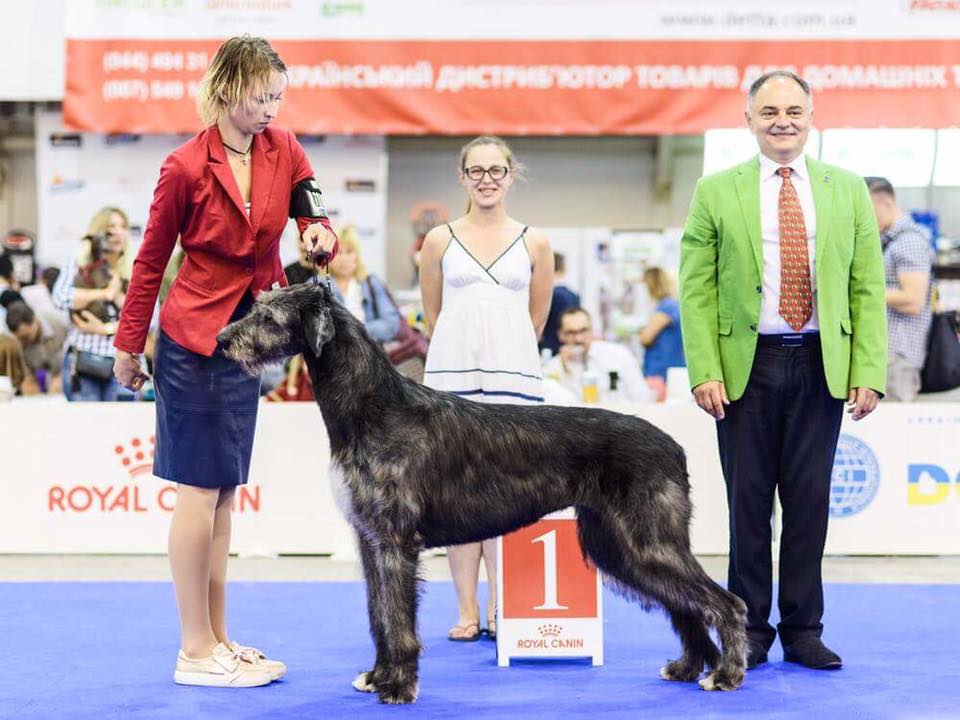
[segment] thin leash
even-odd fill
[[[329,266],[330,254],[324,250],[320,250],[315,252],[311,252],[311,259],[314,271],[313,278],[313,283],[318,284],[322,283],[326,286],[327,290],[331,290]],[[323,275],[322,280],[320,273],[321,267],[323,271]]]

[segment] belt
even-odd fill
[[[808,347],[819,346],[820,342],[820,335],[817,331],[807,333],[781,334],[762,334],[758,336],[758,345],[762,347]]]

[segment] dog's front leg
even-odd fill
[[[379,569],[375,547],[362,531],[358,531],[357,535],[366,587],[368,619],[371,636],[374,642],[376,653],[375,662],[372,670],[359,673],[352,684],[355,689],[362,692],[377,692],[378,686],[382,682],[385,668],[386,652],[385,626],[383,620],[382,578]]]
[[[415,543],[404,543],[401,539],[394,537],[381,538],[376,554],[383,585],[378,595],[380,620],[383,624],[385,666],[382,673],[376,675],[375,684],[379,699],[383,703],[397,704],[415,702],[418,691],[418,663],[421,646],[416,633],[417,577],[419,550]]]

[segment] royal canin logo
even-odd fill
[[[128,447],[121,444],[115,446],[114,451],[123,467],[128,473],[131,478],[147,473],[152,473],[152,463],[154,456],[155,437],[150,435],[147,439],[135,437],[130,440]]]
[[[550,623],[538,626],[538,631],[541,637],[559,637],[562,630],[562,626]]]

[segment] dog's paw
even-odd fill
[[[371,693],[376,692],[377,688],[372,681],[372,671],[359,673],[351,684],[354,689],[360,692]]]
[[[660,678],[671,681],[690,682],[695,681],[699,676],[702,670],[702,663],[698,666],[697,664],[688,662],[681,659],[670,662],[665,666],[660,669]]]
[[[719,669],[713,671],[698,683],[705,691],[729,691],[736,690],[742,683],[744,675],[742,671],[734,672]]]
[[[412,685],[391,685],[377,689],[379,702],[386,704],[410,704],[415,702],[418,696],[419,684],[414,682]]]

